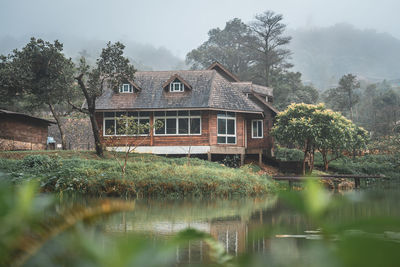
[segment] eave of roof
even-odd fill
[[[7,110],[0,109],[0,114],[3,114],[16,116],[23,117],[29,119],[38,120],[36,121],[41,121],[48,124],[55,124],[57,123],[49,120],[48,120],[36,117],[22,113],[16,112],[11,111]]]

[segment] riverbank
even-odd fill
[[[137,196],[141,197],[154,196],[209,196],[258,195],[270,193],[276,190],[275,184],[263,175],[258,175],[248,166],[236,169],[226,167],[218,163],[206,161],[194,158],[172,158],[146,154],[138,154],[132,153],[129,157],[125,175],[123,175],[119,164],[112,154],[106,154],[104,158],[100,158],[90,151],[28,151],[24,152],[0,152],[0,169],[5,174],[3,178],[17,184],[27,180],[38,180],[41,192],[73,192],[95,196]]]

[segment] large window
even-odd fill
[[[155,122],[162,122],[163,127],[155,129],[155,135],[201,135],[201,116],[200,111],[158,111],[154,113],[154,118]]]
[[[220,144],[236,144],[236,114],[232,112],[219,112],[217,116],[217,143]]]
[[[263,138],[263,120],[252,120],[252,138]]]
[[[150,112],[104,112],[103,133],[104,136],[124,136],[145,135],[149,135]]]
[[[119,92],[122,93],[131,93],[133,92],[133,88],[131,84],[127,83],[126,84],[122,84],[119,88]]]

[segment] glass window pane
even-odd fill
[[[217,143],[221,144],[225,144],[226,142],[226,137],[222,137],[221,136],[217,137]]]
[[[227,121],[227,134],[232,135],[236,134],[235,133],[235,120],[229,119]]]
[[[118,135],[122,135],[126,134],[126,120],[122,119],[117,119],[116,122],[116,134]]]
[[[165,116],[165,112],[163,111],[156,111],[155,113],[154,111],[154,116]]]
[[[149,134],[149,127],[150,129],[149,121],[150,123],[149,119],[140,119],[139,122],[139,134]]]
[[[129,117],[137,117],[138,116],[138,112],[128,112],[127,115]]]
[[[190,123],[190,133],[193,134],[200,134],[201,132],[201,125],[200,118],[191,118]]]
[[[252,126],[252,137],[256,137],[257,135],[257,121],[253,121]]]
[[[177,114],[177,112],[175,111],[167,111],[166,114],[166,116],[176,116]]]
[[[188,131],[189,124],[188,126],[189,120],[188,118],[179,118],[178,122],[179,124],[179,130],[178,128],[179,134],[188,134],[189,129]]]
[[[189,111],[178,111],[178,116],[188,116],[189,115]]]
[[[105,135],[115,135],[115,120],[105,120]]]
[[[150,116],[150,112],[146,112],[142,111],[143,112],[139,112],[139,116],[144,117],[149,117]]]
[[[236,137],[227,137],[227,143],[230,144],[235,144],[236,142]]]
[[[113,118],[115,115],[115,113],[113,112],[104,112],[104,117],[109,117]]]
[[[218,118],[218,134],[226,134],[226,119],[224,119]]]
[[[200,116],[200,111],[196,110],[198,111],[191,110],[193,111],[190,111],[190,115],[193,116]]]
[[[176,134],[176,128],[177,130],[176,123],[176,119],[174,118],[169,118],[171,119],[166,119],[166,133],[169,134]]]
[[[227,116],[230,117],[235,117],[235,113],[233,112],[227,112]]]
[[[165,134],[165,119],[157,119],[156,122],[156,124],[161,122],[163,126],[161,127],[156,129],[155,132],[157,134]]]
[[[258,121],[258,137],[263,137],[262,129],[263,123],[262,125],[262,121]]]
[[[116,112],[116,117],[119,117],[126,116],[126,112]]]
[[[218,111],[217,115],[220,116],[224,116],[225,117],[226,116],[226,112],[220,111]]]

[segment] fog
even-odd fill
[[[244,21],[249,21],[256,13],[260,13],[268,9],[283,14],[289,28],[321,26],[330,26],[337,23],[346,22],[362,29],[369,28],[382,32],[387,32],[400,39],[400,32],[398,12],[400,8],[400,1],[396,0],[298,0],[282,0],[278,1],[254,0],[204,0],[200,1],[176,0],[116,0],[112,1],[100,0],[34,0],[1,0],[0,7],[0,36],[9,36],[13,37],[49,35],[61,39],[65,36],[73,36],[84,37],[88,39],[109,40],[125,39],[158,47],[163,46],[179,57],[183,58],[187,52],[196,47],[207,39],[207,33],[209,29],[224,26],[225,22],[235,17],[239,17]]]
[[[328,36],[335,25],[344,24],[366,34],[377,33],[376,38],[381,38],[384,34],[386,42],[382,47],[379,43],[372,45],[365,55],[360,55],[359,59],[365,59],[373,49],[385,49],[390,45],[390,52],[400,48],[400,32],[398,12],[400,8],[400,0],[284,0],[276,1],[256,0],[206,0],[198,1],[170,0],[166,1],[160,0],[116,0],[112,1],[100,0],[0,0],[0,54],[8,54],[12,49],[22,47],[33,36],[49,40],[59,39],[64,45],[66,54],[75,58],[85,49],[88,55],[95,58],[107,41],[122,41],[127,46],[126,52],[137,68],[157,70],[187,68],[184,64],[185,55],[208,39],[208,31],[213,28],[223,28],[226,22],[236,17],[245,22],[251,21],[255,14],[268,10],[283,14],[284,20],[288,27],[288,33],[294,37],[291,46],[295,68],[303,73],[305,78],[317,84],[328,83],[327,78],[320,82],[303,55],[309,45],[302,40],[309,39],[310,31],[324,31],[323,36]],[[374,71],[347,68],[342,70],[342,66],[334,66],[335,72],[329,70],[323,75],[338,77],[342,72],[351,71],[363,75],[384,78],[400,77],[396,71],[385,76],[387,69],[379,69],[386,63],[378,58]],[[313,49],[318,51],[318,45],[322,40],[312,36],[316,41]],[[329,53],[324,59],[336,58],[335,52]],[[338,39],[329,39],[340,44],[341,35],[336,34]],[[321,69],[320,65],[313,64],[313,69]],[[385,60],[391,56],[388,51]],[[395,62],[389,68],[396,67]],[[357,39],[351,42],[358,44]],[[398,56],[392,58],[397,61]],[[330,51],[338,51],[332,48]]]

